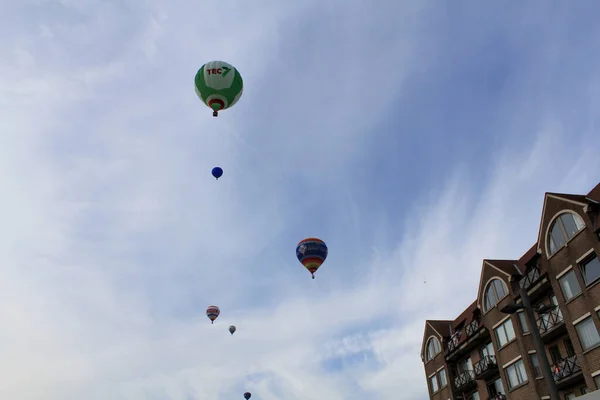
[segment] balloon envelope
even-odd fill
[[[244,398],[247,400],[251,398],[251,393],[247,392],[244,394]]]
[[[213,116],[217,117],[219,111],[232,107],[240,98],[243,92],[243,81],[241,76],[235,67],[223,61],[212,61],[203,65],[198,71],[195,77],[195,91],[199,98],[209,107],[213,110]]]
[[[220,311],[219,307],[212,305],[211,305],[207,307],[206,313],[207,317],[211,320],[211,323],[214,323],[214,320],[220,315]]]
[[[221,167],[214,167],[212,170],[212,174],[217,180],[223,175],[223,171]]]
[[[233,335],[234,332],[236,331],[236,327],[232,325],[229,328],[229,332]]]
[[[314,273],[316,272],[326,259],[328,254],[328,248],[323,240],[316,238],[306,238],[298,243],[296,250],[296,255],[298,259],[302,264],[311,274],[314,280]]]

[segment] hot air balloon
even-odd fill
[[[233,325],[232,324],[229,328],[229,332],[230,332],[232,336],[236,330],[236,327]]]
[[[217,117],[219,111],[232,107],[240,98],[243,92],[243,81],[239,72],[231,65],[222,61],[212,61],[203,65],[198,71],[195,77],[195,91],[199,98],[209,107],[213,110],[213,116]]]
[[[220,315],[220,311],[219,307],[213,305],[209,305],[206,311],[206,313],[207,317],[211,320],[211,324],[213,324],[215,319]]]
[[[223,171],[221,167],[214,167],[212,170],[212,174],[217,180],[223,175]]]
[[[316,238],[306,238],[298,243],[296,250],[296,255],[298,259],[311,274],[314,280],[314,273],[316,272],[326,259],[328,254],[328,248],[323,240]]]
[[[245,394],[244,392],[244,398],[247,400],[251,398],[251,394],[250,392],[246,392]]]

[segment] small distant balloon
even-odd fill
[[[251,394],[250,392],[246,392],[245,394],[244,392],[244,398],[247,400],[251,398]]]
[[[235,333],[236,329],[237,328],[233,325],[232,324],[229,328],[229,332],[231,333],[232,336]]]
[[[306,238],[298,243],[296,250],[296,255],[298,259],[311,274],[314,280],[314,273],[316,272],[326,259],[328,254],[328,248],[323,240],[316,238]]]
[[[220,167],[214,167],[212,170],[212,176],[216,178],[218,180],[223,174],[223,169]]]
[[[211,320],[211,324],[213,324],[215,319],[220,315],[220,311],[219,307],[212,305],[211,305],[207,307],[206,313],[207,317]]]

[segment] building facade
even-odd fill
[[[421,352],[430,398],[434,400],[526,400],[550,398],[531,334],[531,329],[539,330],[561,399],[569,400],[600,388],[600,183],[588,195],[545,193],[537,242],[517,260],[483,260],[478,291],[475,300],[454,320],[426,320]],[[524,312],[518,307],[522,302],[520,294],[521,288],[526,291],[536,312],[536,327],[530,326]]]

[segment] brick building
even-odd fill
[[[500,310],[508,304],[521,304],[519,292],[521,287],[527,290],[533,307],[556,305],[550,312],[536,314],[537,323],[561,398],[567,400],[600,389],[600,183],[586,195],[546,193],[544,200],[537,241],[519,260],[483,260],[478,291],[474,301],[454,320],[426,320],[421,352],[430,398],[434,400],[462,399],[467,400],[505,399],[515,400],[550,399],[525,314],[522,310],[509,315]]]

